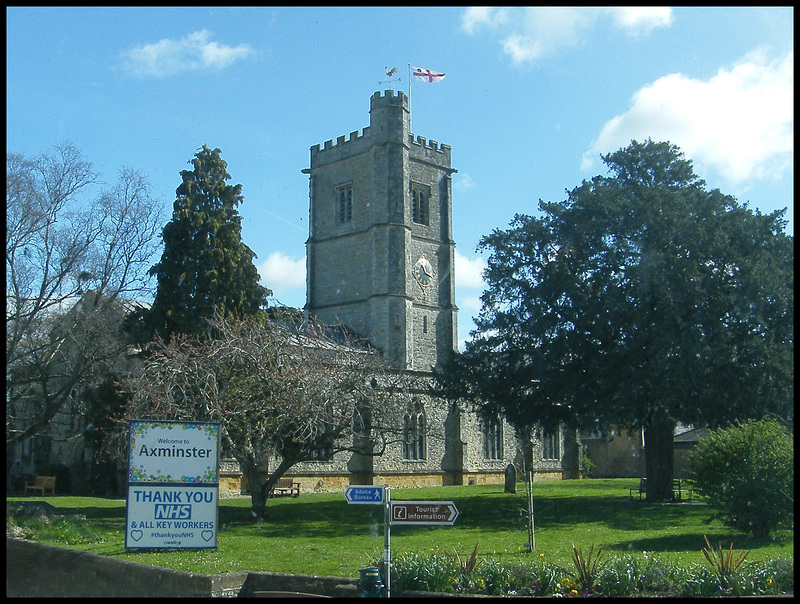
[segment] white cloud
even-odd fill
[[[301,288],[305,291],[306,283],[306,258],[294,259],[281,252],[277,251],[272,253],[257,267],[262,283],[273,291],[274,295],[279,296],[296,289]]]
[[[465,296],[457,295],[457,303],[459,311],[458,316],[458,346],[459,350],[463,351],[465,347],[465,343],[469,336],[470,332],[476,329],[475,319],[479,314],[482,304],[479,296]]]
[[[509,36],[502,44],[505,52],[511,56],[513,62],[520,63],[534,60],[554,53],[563,48],[574,46],[580,42],[583,32],[590,27],[596,16],[596,10],[567,7],[532,7],[525,9],[521,20],[522,32],[516,32]]]
[[[671,7],[619,7],[606,9],[611,16],[615,25],[625,30],[628,35],[634,36],[647,35],[654,29],[672,26],[674,19]]]
[[[466,172],[457,176],[453,185],[456,190],[462,190],[460,191],[468,190],[474,188],[476,184]]]
[[[466,32],[471,34],[476,29],[485,26],[491,29],[495,29],[506,22],[508,14],[507,10],[494,7],[470,7],[465,9],[462,18],[462,29]]]
[[[528,62],[553,54],[563,49],[575,46],[582,42],[586,32],[604,17],[609,17],[614,25],[622,29],[630,35],[648,35],[654,28],[671,26],[673,19],[671,8],[653,7],[602,8],[554,7],[500,8],[473,7],[463,10],[461,28],[465,33],[472,34],[482,27],[502,35],[501,46],[516,64]]]
[[[205,29],[188,35],[178,40],[164,39],[152,44],[141,45],[122,53],[123,67],[137,77],[165,77],[188,71],[195,71],[203,69],[221,69],[227,67],[239,59],[249,56],[255,51],[247,44],[241,44],[235,47],[223,45],[209,40],[213,34]]]
[[[708,81],[693,79],[681,74],[669,74],[635,92],[628,111],[609,120],[584,156],[581,167],[589,170],[599,161],[599,156],[627,146],[632,139],[642,140],[668,141],[678,146],[694,162],[699,175],[707,168],[714,168],[733,186],[754,179],[779,177],[792,167],[793,151],[793,51],[778,59],[768,60],[766,51],[758,50],[747,55],[730,67],[722,68]]]
[[[455,251],[455,269],[456,285],[457,291],[462,288],[483,288],[483,272],[486,267],[486,263],[481,257],[469,258]]]
[[[471,317],[477,316],[482,306],[482,302],[480,296],[458,296],[458,303],[459,311],[467,314]]]

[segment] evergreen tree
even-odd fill
[[[164,250],[160,262],[150,269],[150,274],[157,276],[157,291],[153,305],[148,315],[147,331],[168,340],[175,333],[197,335],[207,331],[207,319],[212,317],[216,309],[225,316],[259,315],[271,291],[259,284],[259,275],[253,263],[256,254],[241,241],[241,218],[236,207],[243,202],[240,183],[234,186],[225,183],[231,178],[227,171],[227,163],[220,158],[220,149],[209,149],[205,144],[192,161],[193,169],[181,171],[182,183],[177,189],[171,221],[163,229]]]
[[[446,393],[474,400],[485,414],[501,413],[522,433],[539,423],[550,428],[562,422],[597,428],[617,426],[645,430],[648,501],[671,498],[673,432],[676,422],[711,427],[771,412],[791,422],[793,406],[793,237],[785,235],[784,209],[765,216],[717,190],[709,191],[677,147],[648,140],[602,157],[613,175],[596,177],[571,191],[566,202],[540,202],[542,217],[517,215],[508,230],[496,230],[479,244],[491,253],[485,277],[488,285],[474,336],[439,379]]]

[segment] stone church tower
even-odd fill
[[[452,173],[450,147],[409,133],[409,100],[405,93],[388,90],[371,95],[369,126],[333,141],[311,147],[309,175],[310,225],[307,246],[307,313],[323,323],[346,325],[381,350],[390,367],[425,376],[447,356],[457,350],[457,309],[455,303],[454,254],[455,246],[452,235]],[[404,486],[460,484],[464,474],[464,451],[470,447],[463,436],[462,414],[444,401],[431,399],[425,391],[416,392],[404,420],[402,443],[395,443],[381,456],[352,455],[343,468],[333,459],[324,478],[326,485],[334,481],[337,468],[350,482]],[[303,473],[313,469],[304,464]]]
[[[452,236],[452,173],[450,147],[420,137],[413,139],[408,130],[409,108],[407,95],[387,90],[383,96],[377,91],[370,99],[370,125],[359,132],[311,148],[310,183],[310,232],[307,244],[307,312],[325,324],[344,324],[371,341],[396,369],[429,372],[441,357],[457,348],[457,314],[453,266],[455,245]]]
[[[409,133],[409,99],[403,92],[375,92],[370,99],[370,126],[310,148],[310,167],[302,171],[309,176],[309,236],[307,242],[307,315],[327,325],[345,325],[381,350],[390,367],[424,379],[457,348],[457,308],[455,304],[454,243],[452,232],[452,173],[450,147]],[[501,418],[489,423],[440,399],[432,398],[425,387],[405,393],[411,398],[400,427],[402,438],[390,443],[381,455],[320,455],[318,459],[293,465],[289,473],[305,490],[342,489],[349,484],[389,484],[398,487],[502,483],[509,464],[522,468],[519,444],[512,429]],[[539,472],[562,477],[562,456],[557,446]]]

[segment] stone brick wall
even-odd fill
[[[281,592],[344,597],[355,595],[356,579],[352,578],[241,572],[207,575],[171,570],[68,549],[54,547],[23,540],[7,538],[7,597],[238,597],[254,596],[259,592]]]

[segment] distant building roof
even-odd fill
[[[675,436],[673,442],[676,444],[682,443],[695,445],[699,439],[705,437],[707,430],[706,428],[693,428]]]

